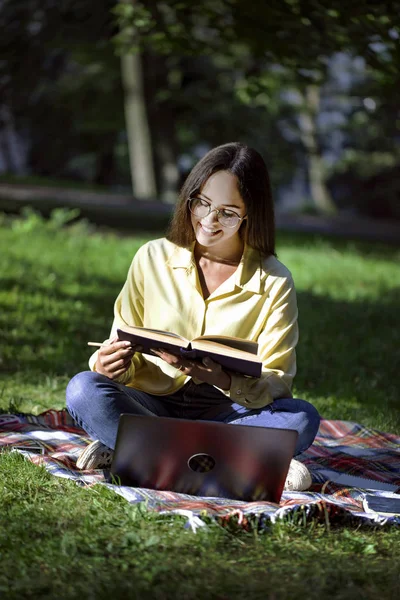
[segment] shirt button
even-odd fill
[[[236,391],[237,395],[241,395],[242,391],[241,389],[237,389],[237,393]]]

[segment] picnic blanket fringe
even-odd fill
[[[362,503],[365,493],[364,489],[344,487],[327,480],[323,473],[327,470],[365,477],[400,486],[400,437],[369,428],[353,422],[323,419],[314,444],[298,458],[307,465],[312,475],[313,485],[308,492],[284,492],[279,506],[269,502],[246,502],[221,498],[205,498],[170,492],[120,486],[108,483],[103,471],[80,471],[76,469],[76,460],[83,447],[90,441],[86,433],[75,424],[68,412],[64,410],[49,410],[39,415],[23,414],[0,414],[0,448],[18,451],[35,464],[42,465],[53,475],[74,480],[77,484],[88,487],[97,484],[105,485],[132,504],[144,502],[148,510],[156,511],[160,514],[176,514],[186,518],[185,526],[194,531],[207,525],[208,519],[215,519],[224,527],[236,527],[249,530],[254,528],[265,529],[281,520],[290,520],[299,524],[315,520],[326,523],[329,527],[332,523],[384,525],[400,525],[400,516],[388,516],[365,512]],[[381,491],[368,492],[380,496],[387,494]]]

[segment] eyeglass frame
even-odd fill
[[[232,229],[240,224],[247,218],[247,214],[241,217],[233,210],[227,209],[228,210],[236,215],[239,220],[237,224],[233,226],[227,226],[220,222],[219,218],[219,214],[225,209],[212,208],[213,204],[206,199],[196,196],[190,196],[187,201],[187,203],[190,213],[197,217],[201,219],[209,216],[214,210],[217,214],[217,219],[221,226]],[[201,218],[193,212],[192,212],[190,208],[190,204],[192,200],[200,200],[207,203],[209,206],[209,212]]]

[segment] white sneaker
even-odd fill
[[[286,480],[284,487],[284,491],[303,491],[307,490],[311,486],[312,482],[311,474],[306,466],[302,463],[292,458]]]
[[[78,458],[76,465],[78,469],[86,470],[101,469],[109,468],[111,466],[113,451],[98,440],[95,440],[88,445],[82,452]]]

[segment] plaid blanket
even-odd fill
[[[400,516],[389,517],[363,511],[363,501],[366,491],[360,487],[347,487],[330,481],[329,473],[345,473],[381,481],[400,487],[400,437],[368,428],[353,422],[334,420],[322,420],[318,434],[313,445],[298,458],[308,467],[312,475],[313,485],[307,492],[284,492],[279,506],[269,502],[245,502],[220,498],[205,498],[170,492],[120,486],[107,483],[103,471],[80,471],[76,469],[76,461],[79,454],[90,440],[82,429],[77,427],[66,410],[58,411],[50,410],[37,416],[22,414],[0,414],[0,449],[8,448],[22,453],[35,464],[44,465],[49,472],[57,476],[72,479],[82,485],[104,484],[133,503],[145,501],[148,509],[164,513],[177,513],[187,517],[187,525],[195,529],[206,524],[202,517],[215,517],[224,525],[231,521],[244,528],[262,527],[283,517],[292,517],[297,514],[302,518],[319,518],[325,521],[391,523],[400,524]],[[393,495],[384,491],[367,491],[378,496]]]

